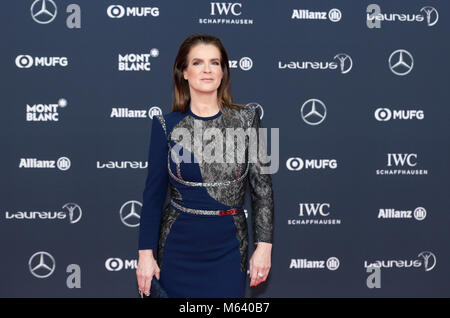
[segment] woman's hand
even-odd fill
[[[258,242],[257,248],[255,250],[250,260],[249,265],[249,270],[251,282],[250,283],[250,287],[254,287],[265,281],[266,281],[268,275],[271,267],[271,254],[272,244],[264,242]],[[262,276],[258,276],[258,273],[262,274]]]
[[[146,296],[150,295],[151,282],[154,274],[159,281],[160,275],[160,270],[155,259],[154,258],[152,250],[139,250],[139,257],[137,269],[136,271],[139,289],[140,292],[145,294]]]

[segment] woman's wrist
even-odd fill
[[[267,249],[271,249],[272,247],[272,243],[262,242],[257,242],[256,245],[257,243],[257,248],[259,247]]]
[[[141,256],[153,256],[153,250],[151,249],[148,249],[144,250],[139,250],[138,252],[140,257]]]

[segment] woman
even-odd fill
[[[225,159],[218,163],[200,159],[213,141],[215,146],[225,146],[226,138],[207,138],[196,132],[214,128],[224,136],[227,128],[261,128],[259,115],[255,109],[233,103],[230,88],[230,78],[228,56],[220,40],[210,35],[193,35],[182,43],[174,64],[174,100],[171,113],[157,116],[152,125],[149,155],[148,174],[144,190],[139,233],[139,257],[137,271],[139,290],[148,296],[154,274],[170,297],[244,297],[246,274],[250,275],[250,287],[255,286],[265,281],[270,271],[273,230],[272,224],[274,207],[271,176],[262,172],[262,164],[257,160],[250,163],[248,159],[248,142],[245,149],[235,150],[246,154],[247,162],[235,160],[231,163]],[[253,232],[257,246],[249,262],[249,270],[247,272],[248,234],[246,217],[242,208],[244,202],[247,179],[251,189]],[[170,196],[170,203],[163,207],[168,189]],[[213,156],[219,153],[219,147],[213,151]]]

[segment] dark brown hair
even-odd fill
[[[206,34],[194,34],[185,39],[180,47],[173,66],[173,74],[174,86],[173,95],[172,112],[177,111],[184,113],[186,110],[187,105],[190,101],[190,93],[188,81],[184,79],[183,72],[188,66],[187,58],[190,51],[193,47],[199,44],[210,44],[216,46],[220,52],[221,56],[221,61],[220,61],[223,73],[222,81],[217,90],[218,103],[221,111],[228,117],[231,115],[226,114],[226,107],[233,109],[238,109],[245,106],[243,105],[233,103],[233,99],[230,86],[230,77],[229,62],[227,53],[219,38]]]

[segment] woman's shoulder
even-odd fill
[[[178,112],[180,111],[173,111],[171,112],[163,113],[156,115],[153,116],[153,120],[158,120],[163,128],[166,134],[167,135],[180,120],[186,116],[186,113]]]

